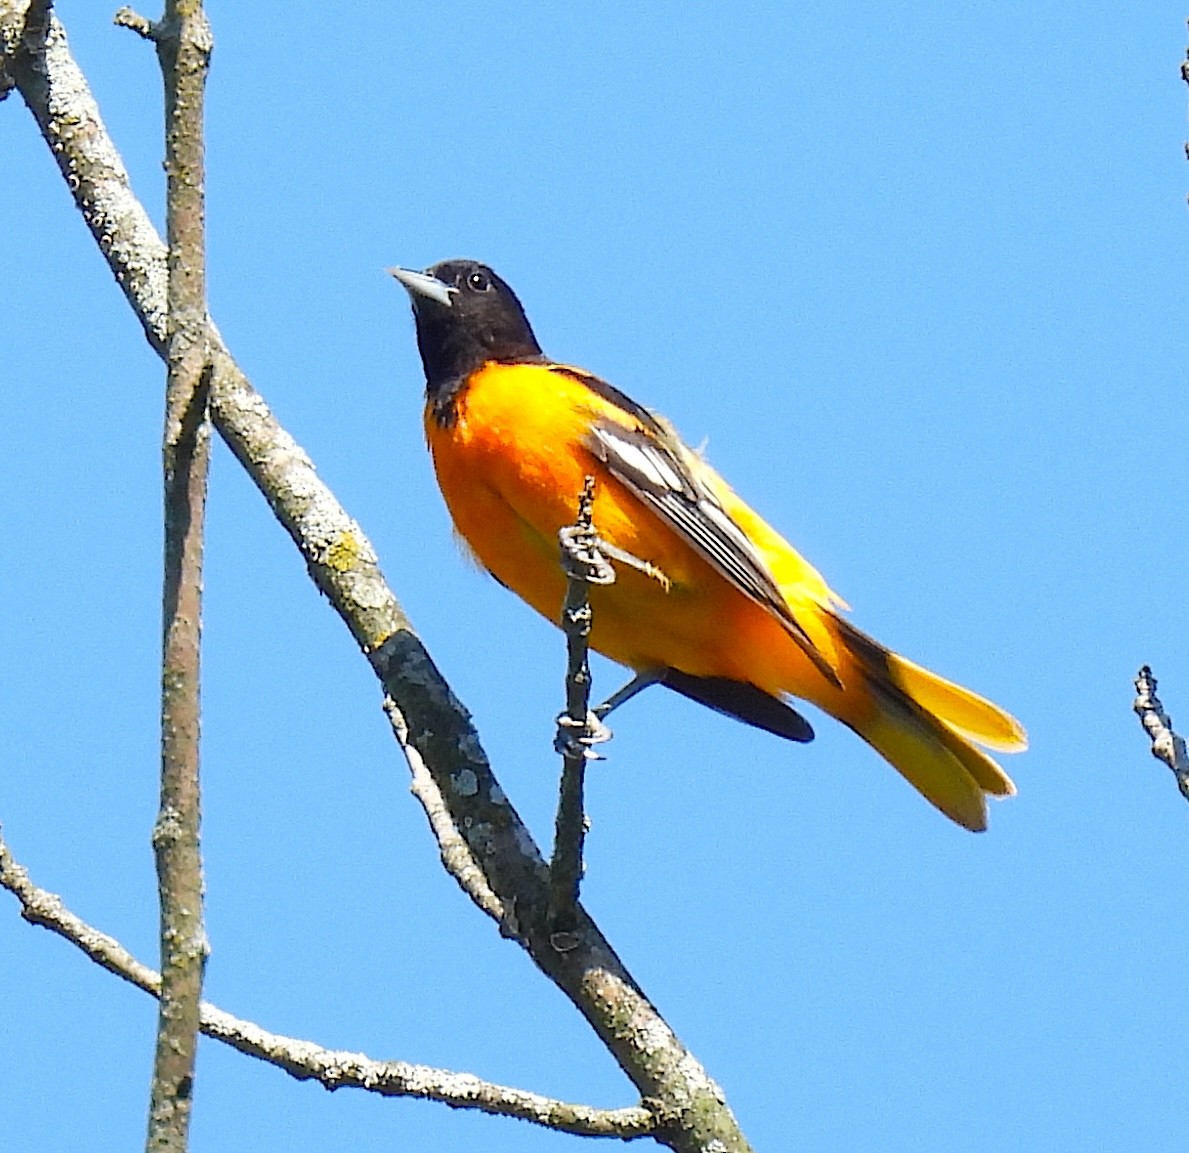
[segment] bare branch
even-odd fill
[[[483,871],[470,847],[453,822],[449,809],[434,777],[428,770],[418,750],[410,744],[407,725],[392,697],[385,697],[383,708],[409,765],[412,778],[411,791],[423,808],[439,846],[440,856],[444,867],[476,905],[500,925],[504,924],[506,914],[503,904],[489,886]],[[470,780],[464,776],[455,786],[466,792]]]
[[[583,1014],[662,1121],[654,1138],[676,1151],[732,1153],[750,1149],[719,1088],[656,1011],[583,908],[577,909],[573,948],[561,953],[552,944],[548,915],[548,872],[530,835],[495,778],[468,715],[444,681],[382,576],[371,543],[317,477],[309,458],[280,426],[233,360],[212,323],[209,333],[212,365],[210,407],[212,420],[299,548],[315,582],[342,617],[405,721],[408,741],[432,775],[453,822],[504,910],[500,931],[515,938]],[[0,0],[0,54],[10,53],[6,69],[43,130],[80,209],[156,350],[165,348],[165,250],[134,195],[81,73],[70,55],[60,23],[51,15],[43,37],[26,40],[24,22],[29,0]]]
[[[358,1053],[329,1050],[307,1041],[274,1034],[205,1002],[201,1003],[201,1031],[208,1036],[277,1067],[299,1080],[316,1080],[328,1089],[355,1088],[387,1096],[412,1097],[436,1101],[450,1106],[517,1118],[574,1135],[615,1137],[625,1139],[650,1135],[656,1124],[650,1111],[640,1106],[608,1111],[570,1103],[481,1080],[473,1075],[397,1061],[377,1061]],[[64,938],[110,972],[155,997],[160,997],[161,977],[130,954],[116,940],[91,927],[66,908],[59,897],[35,886],[0,836],[0,886],[17,896],[23,918]]]
[[[164,487],[164,565],[161,730],[162,773],[159,814],[153,832],[160,906],[161,990],[145,1149],[184,1153],[188,1146],[204,967],[209,950],[203,919],[203,884],[200,845],[200,674],[203,547],[210,438],[207,408],[210,385],[205,265],[204,139],[204,94],[212,43],[201,0],[166,0],[165,19],[150,28],[164,80],[167,193],[167,377],[163,455]]]
[[[584,780],[587,761],[598,758],[592,746],[609,738],[611,733],[590,710],[589,638],[594,617],[589,602],[589,586],[614,583],[614,570],[601,554],[593,520],[594,476],[587,476],[579,501],[576,521],[559,532],[560,562],[568,580],[560,622],[567,640],[566,710],[559,718],[555,747],[563,759],[550,878],[550,910],[551,934],[555,948],[564,951],[573,947],[572,932],[576,923],[587,821],[584,810]]]
[[[1189,755],[1185,741],[1173,730],[1171,718],[1166,714],[1160,701],[1156,694],[1157,682],[1150,668],[1145,665],[1139,671],[1135,684],[1137,696],[1132,706],[1151,741],[1151,753],[1173,772],[1182,795],[1189,801]]]
[[[203,191],[203,104],[212,44],[201,0],[165,0],[165,20],[151,28],[165,85],[166,224],[169,242],[168,323],[166,342],[169,369],[165,387],[165,431],[162,451],[165,487],[165,550],[161,701],[161,802],[152,839],[157,861],[157,888],[161,909],[161,990],[145,1149],[183,1153],[188,1148],[202,998],[202,979],[209,947],[202,917],[201,790],[199,777],[201,721],[202,563],[210,456],[210,427],[206,416],[211,371],[207,346],[206,209]]]
[[[71,54],[63,26],[46,2],[34,4],[26,0],[0,0],[0,66],[18,89],[36,121],[87,224],[156,351],[163,354],[166,340],[167,274],[165,246],[144,209],[131,190],[128,173],[105,127],[86,80]]]
[[[158,876],[162,986],[146,1148],[183,1152],[187,1148],[203,975],[209,948],[203,921],[203,886],[200,844],[200,648],[203,533],[210,436],[206,413],[210,369],[203,366],[204,349],[196,346],[177,361],[171,357],[166,406],[178,415],[168,419],[164,449],[165,483],[165,545],[161,717],[162,772],[159,810],[152,837]]]

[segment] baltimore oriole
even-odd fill
[[[572,522],[586,475],[595,477],[594,522],[597,533],[619,559],[614,584],[589,590],[593,615],[592,646],[610,658],[717,710],[792,740],[811,740],[812,728],[785,700],[786,694],[808,700],[852,728],[943,813],[972,831],[986,828],[986,795],[1013,795],[1014,783],[976,744],[1008,752],[1026,748],[1025,732],[1016,720],[993,703],[891,652],[842,618],[843,603],[793,547],[738,498],[703,458],[685,446],[668,423],[598,377],[545,357],[516,295],[491,269],[477,262],[452,259],[421,272],[390,270],[410,294],[426,381],[425,430],[438,482],[458,532],[485,569],[556,625],[566,584],[559,560],[558,531]]]

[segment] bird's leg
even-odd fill
[[[600,722],[614,710],[650,686],[663,683],[665,678],[665,670],[647,670],[636,673],[634,677],[593,710],[593,714]]]
[[[611,731],[602,723],[599,715],[587,707],[590,679],[586,658],[591,616],[586,590],[589,585],[606,585],[614,582],[616,573],[603,554],[603,544],[596,535],[592,520],[593,484],[589,479],[582,497],[577,522],[559,530],[562,569],[569,581],[562,626],[570,640],[570,668],[567,685],[568,709],[558,716],[554,749],[564,757],[598,758],[591,746],[611,740]],[[579,715],[579,709],[585,709],[585,717]]]

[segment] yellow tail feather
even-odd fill
[[[864,672],[875,707],[870,714],[852,723],[853,728],[937,808],[967,829],[982,831],[986,826],[986,795],[1007,796],[1015,794],[1014,783],[994,760],[975,746],[972,741],[1009,752],[1026,748],[1026,733],[1016,720],[993,703],[885,649],[868,636],[838,618],[841,638]]]
[[[1006,752],[1023,751],[1027,746],[1027,737],[1023,728],[1011,715],[984,698],[927,670],[900,656],[889,652],[889,671],[894,681],[919,705],[958,732],[987,747]]]
[[[908,702],[881,701],[882,707],[871,720],[856,727],[856,731],[887,760],[932,804],[957,823],[973,831],[983,831],[987,825],[986,792],[994,792],[1001,795],[1015,791],[1012,783],[993,762],[954,734],[947,732],[939,721],[912,709]],[[967,763],[969,754],[983,762],[977,766],[981,780],[972,773]],[[964,746],[960,752],[953,747],[947,736]]]

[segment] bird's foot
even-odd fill
[[[613,734],[594,711],[589,711],[585,720],[577,721],[567,713],[560,714],[557,719],[557,731],[554,742],[555,751],[565,757],[581,758],[585,760],[597,760],[604,759],[592,746],[611,740]]]

